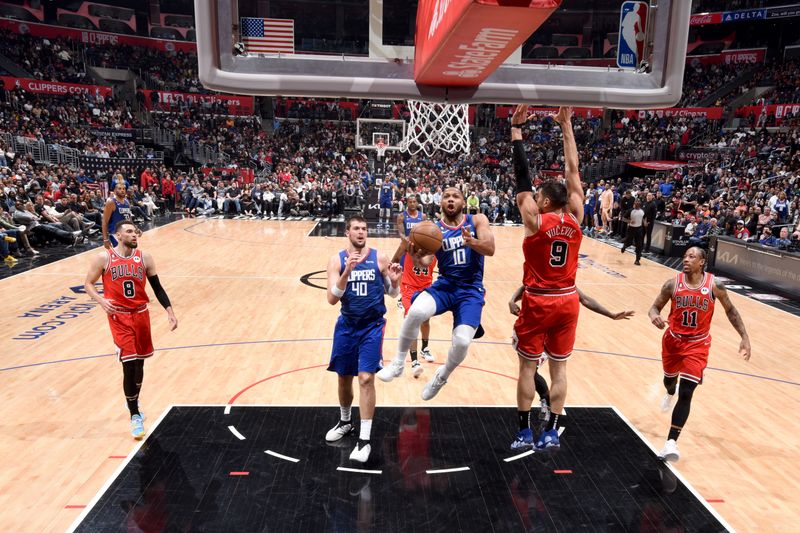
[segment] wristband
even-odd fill
[[[338,298],[340,298],[344,295],[345,291],[346,290],[339,289],[337,285],[334,284],[330,289],[332,294]]]

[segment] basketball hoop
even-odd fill
[[[421,151],[430,157],[435,151],[440,150],[450,153],[460,151],[465,153],[469,151],[470,146],[469,115],[468,104],[446,104],[427,102],[415,100],[408,100],[408,105],[410,112],[410,121],[406,136],[403,141],[402,146],[403,150],[413,155]]]

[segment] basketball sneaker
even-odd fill
[[[334,442],[338,441],[344,437],[348,435],[354,431],[352,421],[345,421],[339,420],[335,426],[326,433],[325,440],[328,442]]]
[[[435,360],[434,356],[431,353],[428,347],[422,349],[420,353],[423,359],[428,362],[434,362]]]
[[[553,429],[542,432],[536,442],[535,447],[538,450],[558,450],[560,446],[558,429],[554,428]]]
[[[678,462],[680,458],[680,452],[679,452],[676,440],[672,439],[668,439],[665,444],[664,447],[659,454],[659,457],[668,462]]]
[[[133,415],[131,418],[131,433],[135,440],[139,440],[143,438],[145,434],[145,431],[141,415]]]
[[[513,440],[510,446],[512,450],[517,450],[529,448],[533,448],[534,444],[533,432],[530,428],[526,428],[521,430],[517,433],[514,442]]]
[[[415,361],[413,362],[412,363],[412,376],[415,378],[419,378],[422,374],[424,372],[424,368],[422,366],[419,362],[420,361]]]
[[[349,456],[350,460],[362,463],[364,463],[368,461],[371,450],[370,440],[365,440],[359,439],[355,447]]]
[[[448,382],[446,380],[441,378],[440,374],[444,367],[439,367],[436,371],[433,377],[425,386],[422,392],[422,399],[426,401],[430,400],[436,396],[441,388]]]
[[[398,362],[393,360],[390,364],[381,369],[377,374],[379,379],[385,382],[391,382],[393,379],[401,377],[404,369],[404,362]]]

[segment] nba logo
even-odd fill
[[[629,69],[636,69],[643,58],[646,36],[646,27],[648,15],[648,3],[641,1],[625,1],[621,7],[620,27],[617,54],[617,64],[620,68]]]

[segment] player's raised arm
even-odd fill
[[[404,241],[408,238],[405,236],[405,232],[404,217],[402,212],[397,215],[396,220],[396,230],[400,239]]]
[[[473,216],[473,223],[475,227],[475,234],[474,238],[466,227],[462,227],[462,236],[464,240],[464,244],[484,256],[493,256],[495,252],[495,245],[494,236],[487,217],[481,213]]]
[[[661,316],[660,313],[663,308],[673,295],[675,288],[675,279],[672,278],[665,282],[659,294],[649,310],[648,315],[653,324],[660,329],[664,329],[667,324]]]
[[[400,242],[397,249],[391,259],[391,263],[399,263],[400,259],[408,250],[409,243],[407,239],[403,237]]]
[[[584,293],[579,289],[577,289],[581,305],[582,305],[591,311],[615,320],[620,320],[624,319],[627,320],[636,313],[631,310],[622,311],[615,313],[610,311],[597,301]]]
[[[741,338],[739,350],[740,355],[747,361],[751,358],[751,349],[749,337],[741,316],[729,297],[727,290],[723,284],[715,280],[715,284],[713,288],[713,293],[716,300],[720,302],[725,310],[727,318],[739,334]]]
[[[579,170],[579,161],[577,148],[571,121],[573,112],[571,107],[561,107],[556,115],[553,119],[560,125],[562,132],[564,149],[565,165],[565,176],[568,198],[568,209],[581,223],[583,216],[585,195],[581,184]]]
[[[511,121],[511,136],[513,151],[513,165],[517,191],[516,199],[527,234],[532,234],[538,232],[538,221],[539,209],[534,199],[529,167],[525,148],[522,139],[522,132],[521,127],[528,121],[527,112],[528,105],[520,104],[516,108]]]
[[[339,302],[346,290],[350,274],[358,263],[361,261],[361,254],[354,252],[349,255],[345,262],[345,269],[340,274],[340,260],[338,254],[331,255],[327,268],[328,282],[327,297],[329,304],[334,305]]]

